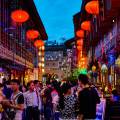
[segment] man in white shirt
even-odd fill
[[[35,91],[35,86],[33,81],[32,81],[28,83],[29,90],[25,93],[24,94],[25,99],[26,113],[26,120],[40,120],[40,112],[38,108],[39,108],[39,104],[40,100],[39,102],[39,96],[36,90]]]
[[[11,111],[13,113],[14,111],[14,116],[11,117],[14,117],[10,119],[15,120],[22,120],[22,115],[24,107],[24,98],[23,94],[19,91],[19,87],[20,83],[19,80],[14,79],[11,81],[11,85],[13,92],[13,93],[11,97],[11,101],[9,105],[8,103],[8,107],[12,108],[11,109],[10,113]]]
[[[34,80],[35,90],[37,94],[38,98],[38,103],[39,101],[38,108],[41,112],[42,107],[42,103],[41,94],[40,84],[38,80]]]

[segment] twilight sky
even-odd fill
[[[80,11],[81,4],[82,0],[34,0],[36,6],[42,20],[45,27],[46,31],[48,35],[48,40],[51,41],[55,41],[55,40],[59,43],[64,43],[63,38],[67,39],[65,40],[72,38],[74,35],[73,17],[73,15]]]

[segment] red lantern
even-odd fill
[[[82,30],[78,30],[76,33],[77,37],[84,38],[84,31]]]
[[[85,21],[81,23],[81,27],[83,30],[90,31],[91,29],[91,25],[90,21]]]
[[[77,50],[80,51],[82,50],[82,46],[77,46]]]
[[[32,40],[37,38],[39,36],[39,32],[36,30],[28,30],[26,34],[26,35],[28,39],[32,39]]]
[[[99,14],[99,1],[97,1],[93,0],[93,1],[88,2],[85,7],[85,10],[90,14],[94,14],[95,15]]]
[[[39,48],[40,47],[44,46],[44,42],[41,40],[36,40],[34,43],[35,47]]]
[[[82,46],[83,44],[83,39],[79,39],[81,40],[77,40],[77,44],[78,46]]]
[[[16,10],[12,12],[11,15],[12,20],[18,23],[22,23],[27,21],[29,19],[29,15],[26,11],[22,10]]]

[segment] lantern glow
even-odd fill
[[[95,15],[99,14],[99,1],[97,1],[93,0],[93,1],[88,2],[85,7],[85,10],[90,14],[94,14]]]
[[[43,54],[39,51],[38,54],[40,56]]]
[[[81,51],[82,50],[82,46],[77,46],[77,50]]]
[[[83,39],[79,39],[81,40],[77,40],[77,45],[79,46],[83,45]]]
[[[22,23],[27,21],[29,19],[29,15],[26,11],[22,10],[16,10],[12,12],[11,15],[12,20],[18,23]]]
[[[38,66],[41,67],[42,65],[42,63],[38,63]]]
[[[45,46],[42,46],[42,51],[46,50],[45,49]]]
[[[42,70],[43,74],[45,71],[43,68]]]
[[[26,34],[27,38],[30,39],[35,39],[39,36],[39,32],[36,30],[28,30]]]
[[[44,57],[42,57],[42,61],[44,62]]]
[[[91,29],[91,25],[90,21],[85,21],[81,23],[81,27],[83,30],[90,31]]]
[[[82,30],[78,30],[76,33],[77,37],[84,38],[84,31]]]
[[[40,47],[44,45],[44,42],[41,40],[36,40],[34,43],[35,47],[39,48]]]

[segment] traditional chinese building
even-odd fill
[[[119,57],[120,52],[119,47],[119,29],[120,21],[119,12],[120,6],[118,3],[120,2],[117,0],[105,0],[95,1],[87,0],[83,0],[83,1],[80,14],[81,14],[81,16],[77,25],[79,30],[80,29],[82,28],[85,32],[84,43],[84,48],[83,48],[89,58],[93,58],[90,61],[89,65],[90,65],[89,69],[92,70],[92,67],[97,63],[94,61],[98,61],[97,65],[95,69],[98,69],[95,71],[99,71],[99,78],[98,82],[102,83],[102,84],[114,87],[120,83],[119,80],[119,76],[118,74],[120,70],[119,69],[119,60],[118,55]],[[85,24],[85,21],[89,21],[90,25],[86,24],[83,25],[83,21]],[[106,67],[102,67],[102,65],[105,66],[106,64]],[[105,70],[102,70],[102,68],[105,68]],[[117,66],[116,63],[116,59],[117,61]],[[90,30],[87,29],[90,28]],[[93,5],[94,2],[94,7]]]
[[[27,30],[32,29],[34,29],[38,31],[40,35],[39,34],[39,39],[46,40],[47,40],[47,36],[46,32],[36,8],[34,3],[33,0],[19,0],[21,1],[15,0],[10,0],[12,1],[6,0],[1,0],[0,7],[0,70],[1,68],[0,74],[0,78],[3,77],[7,78],[5,79],[18,78],[22,80],[24,79],[25,77],[28,81],[30,72],[32,73],[34,66],[37,66],[37,50],[34,46],[34,41],[31,41],[27,39],[26,34]],[[24,22],[18,23],[12,20],[11,16],[14,11],[16,11],[17,10],[24,10],[29,15],[29,19],[28,20]]]

